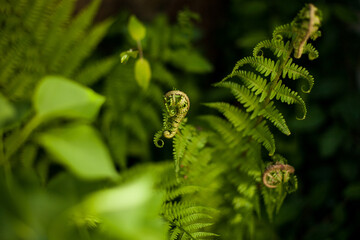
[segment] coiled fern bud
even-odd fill
[[[173,138],[176,134],[188,111],[190,107],[190,101],[188,97],[184,92],[177,90],[167,92],[164,96],[164,102],[165,108],[163,116],[164,120],[163,121],[163,129],[156,133],[154,137],[154,145],[160,148],[165,144],[161,138],[163,136],[168,139]]]

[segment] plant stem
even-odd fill
[[[140,40],[137,41],[137,45],[139,52],[139,56],[142,60],[143,56],[143,52],[141,42]]]
[[[20,133],[18,138],[16,142],[13,143],[13,145],[10,145],[9,150],[6,154],[5,157],[7,160],[5,161],[9,161],[9,160],[14,153],[22,146],[31,134],[35,128],[36,129],[39,126],[42,121],[41,122],[41,118],[39,118],[35,116],[35,117],[32,118],[25,126]]]
[[[11,189],[12,182],[12,178],[11,167],[9,162],[5,155],[4,150],[3,133],[4,132],[0,131],[0,165],[3,165],[4,167],[4,172],[6,184],[8,185],[9,189]]]

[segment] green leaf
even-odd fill
[[[169,52],[167,57],[172,64],[177,67],[191,73],[199,73],[199,74],[211,72],[213,68],[209,61],[205,59],[205,58],[195,51],[194,50],[182,49],[181,49]]]
[[[151,78],[151,69],[149,63],[146,59],[142,58],[141,58],[137,60],[135,64],[135,78],[139,86],[143,88],[143,89],[147,89],[148,86]]]
[[[129,59],[130,57],[137,58],[138,52],[139,51],[133,51],[131,48],[130,50],[122,52],[120,55],[121,63],[126,63]]]
[[[34,107],[39,118],[51,118],[58,117],[77,118],[89,120],[93,120],[96,116],[105,99],[104,97],[96,93],[92,90],[70,80],[59,76],[47,76],[40,82],[35,92],[33,100]]]
[[[49,130],[40,134],[37,138],[37,140],[49,153],[53,155],[56,161],[63,165],[76,175],[81,178],[90,180],[94,179],[115,178],[117,175],[107,148],[99,136],[98,132],[90,126],[86,125],[73,124],[63,127]]]
[[[128,27],[129,32],[131,36],[135,41],[139,41],[143,39],[146,35],[146,29],[142,23],[133,15],[132,15],[129,20]]]
[[[348,185],[345,189],[343,193],[343,194],[346,199],[353,200],[359,200],[360,198],[360,184],[358,181],[357,183],[353,183]]]
[[[143,176],[139,176],[136,180],[126,184],[109,189],[96,192],[85,199],[79,210],[86,210],[83,212],[84,218],[99,218],[102,224],[102,229],[114,236],[116,236],[120,239],[137,240],[163,240],[167,239],[166,234],[168,227],[162,219],[159,213],[162,202],[162,195],[153,190],[154,179],[151,175],[143,174]]]

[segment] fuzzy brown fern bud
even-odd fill
[[[295,170],[293,166],[287,164],[283,164],[279,162],[277,162],[273,165],[271,165],[267,167],[263,174],[263,178],[262,179],[265,186],[269,188],[275,188],[281,184],[282,183],[288,182],[290,178],[290,174],[294,174]]]

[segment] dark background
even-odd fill
[[[289,121],[290,128],[294,134],[288,138],[278,137],[279,152],[283,153],[295,167],[299,182],[299,190],[288,197],[274,223],[282,239],[357,239],[360,225],[360,213],[358,205],[360,196],[359,160],[360,154],[360,31],[360,2],[353,0],[342,1],[320,1],[312,2],[323,12],[322,37],[314,43],[321,56],[313,62],[303,60],[303,64],[315,78],[315,84],[312,93],[305,98],[309,111],[306,121]],[[270,37],[274,27],[291,21],[298,11],[307,2],[282,0],[271,1],[213,0],[202,1],[184,0],[104,0],[95,20],[100,21],[108,17],[117,18],[121,12],[133,13],[144,22],[149,22],[160,13],[165,13],[171,21],[175,21],[177,13],[185,7],[199,14],[202,19],[196,24],[202,35],[196,45],[214,65],[213,72],[204,77],[201,83],[203,88],[210,89],[212,83],[219,81],[229,73],[237,60],[250,54],[256,43]],[[117,48],[117,42],[110,38],[105,38],[98,50],[98,54]],[[78,9],[86,5],[89,1],[79,0]],[[209,101],[213,97],[207,96],[203,101]]]

